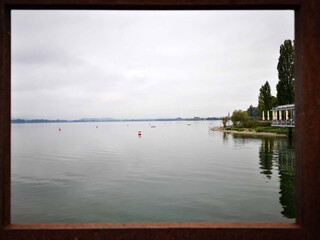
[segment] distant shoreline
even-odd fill
[[[13,124],[35,123],[71,123],[92,122],[96,123],[101,122],[149,122],[156,121],[160,122],[167,121],[213,121],[220,120],[220,118],[213,117],[209,117],[207,118],[166,118],[160,119],[162,118],[156,119],[123,119],[101,118],[103,119],[95,118],[87,118],[75,120],[69,120],[59,119],[55,120],[47,119],[12,119],[11,122]]]
[[[210,129],[213,131],[217,131],[229,133],[238,134],[247,135],[258,136],[262,136],[279,137],[287,137],[287,135],[285,134],[281,134],[266,132],[256,132],[255,130],[251,129],[246,129],[243,131],[228,130],[223,128],[224,127],[214,127]]]

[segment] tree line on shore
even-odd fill
[[[294,41],[289,40],[285,40],[283,44],[281,44],[280,49],[280,55],[278,61],[277,67],[278,73],[278,82],[276,86],[277,93],[275,97],[271,94],[271,90],[269,82],[267,81],[263,84],[259,90],[258,102],[257,106],[250,105],[247,110],[236,110],[232,112],[231,120],[234,126],[239,126],[250,121],[256,121],[261,119],[262,112],[266,112],[279,105],[283,105],[290,104],[294,103],[294,95],[295,89],[294,80]],[[230,120],[228,115],[228,117],[222,117],[222,122],[225,128],[228,121]]]

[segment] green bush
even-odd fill
[[[242,124],[244,128],[254,128],[258,126],[257,123],[258,122],[254,120],[250,120],[246,122],[245,122]]]
[[[233,126],[232,130],[241,132],[245,130],[244,128],[234,127]]]
[[[265,127],[269,127],[271,126],[271,122],[265,121],[260,121],[252,120],[248,120],[250,121],[240,123],[239,126],[239,127],[250,128]]]
[[[270,127],[271,126],[271,122],[267,121],[257,121],[257,123],[256,127]]]
[[[270,127],[266,127],[260,126],[258,127],[257,127],[254,129],[258,132],[267,132],[279,134],[287,134],[287,129],[285,128]]]

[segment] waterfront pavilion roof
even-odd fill
[[[272,108],[272,111],[277,111],[286,110],[290,110],[295,109],[295,104],[290,104],[286,105],[280,105],[276,107]]]

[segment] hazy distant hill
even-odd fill
[[[11,123],[45,123],[62,122],[70,122],[67,120],[62,120],[58,119],[54,120],[44,119],[13,119],[12,118]]]
[[[190,118],[182,118],[178,117],[180,118],[168,118],[148,119],[124,119],[104,118],[83,118],[76,120],[68,120],[58,119],[54,120],[50,119],[13,119],[12,118],[11,123],[57,123],[76,122],[105,122],[134,121],[193,121],[214,120],[218,120],[222,118],[218,117],[212,117],[202,118],[198,117]]]

